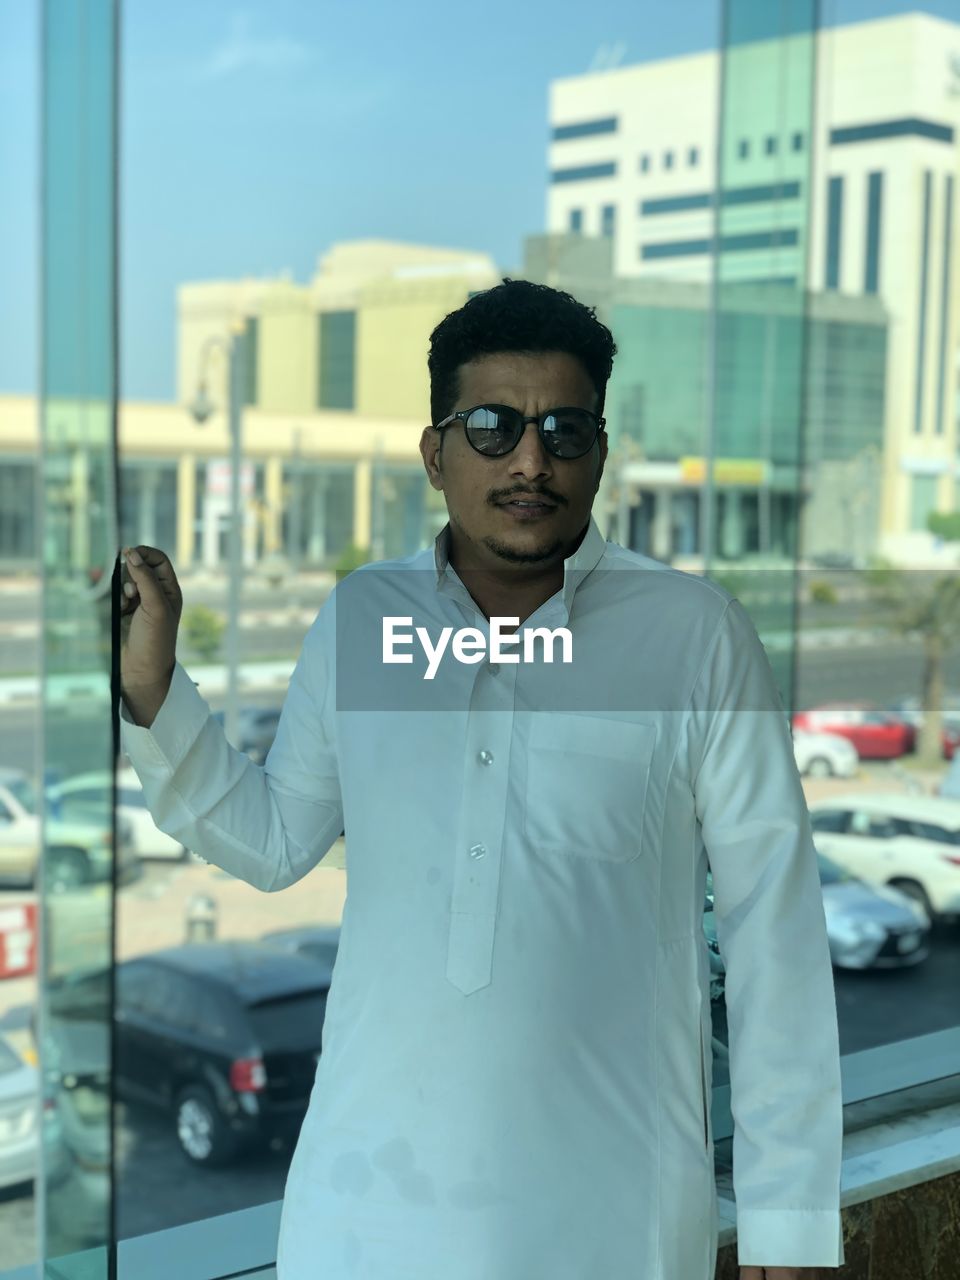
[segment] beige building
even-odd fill
[[[231,445],[227,412],[228,340],[238,334],[244,353],[241,492],[244,504],[244,563],[248,568],[279,552],[295,566],[332,566],[352,542],[378,559],[410,553],[447,520],[442,497],[428,485],[419,450],[420,435],[430,416],[427,358],[430,332],[444,315],[501,278],[486,255],[386,241],[359,241],[332,246],[309,285],[297,285],[287,278],[186,284],[179,290],[177,404],[122,402],[118,409],[121,538],[169,548],[179,569],[220,566],[228,556]],[[35,562],[35,520],[40,430],[35,399],[0,395],[0,494],[4,515],[0,538],[0,569],[16,569]],[[67,484],[78,512],[83,504],[85,454],[78,449]],[[190,412],[202,380],[213,411],[201,426]]]

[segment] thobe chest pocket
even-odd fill
[[[627,862],[639,856],[657,726],[569,713],[543,712],[532,715],[527,764],[527,777],[523,819],[525,836],[539,851],[609,862]]]

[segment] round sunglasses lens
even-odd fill
[[[492,408],[480,407],[471,412],[465,422],[465,428],[470,444],[479,451],[486,454],[497,455],[507,452],[513,447],[516,439],[516,424],[505,415]]]
[[[544,434],[547,445],[557,457],[577,457],[586,452],[591,446],[596,434],[596,420],[584,411],[573,409],[565,409],[548,416],[544,424]]]

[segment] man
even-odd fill
[[[510,280],[471,299],[434,329],[429,360],[432,421],[419,442],[430,485],[443,492],[450,520],[429,550],[357,570],[338,584],[306,636],[273,746],[262,770],[231,749],[185,672],[166,655],[137,667],[132,629],[126,659],[134,694],[154,688],[152,704],[124,718],[123,741],[158,825],[201,856],[268,892],[304,877],[346,828],[348,892],[317,1077],[287,1181],[278,1251],[278,1280],[713,1280],[718,1242],[712,1144],[709,967],[702,922],[706,870],[712,867],[718,936],[725,961],[741,1280],[807,1280],[844,1261],[839,1199],[842,1116],[836,1010],[816,857],[786,718],[764,650],[742,606],[719,586],[605,542],[590,512],[608,452],[602,414],[615,345],[593,310],[545,286]],[[133,581],[159,625],[173,572],[162,552],[149,550]],[[425,651],[386,645],[387,619],[438,651],[445,628],[474,638],[429,667]],[[527,632],[569,632],[572,661],[527,655]],[[515,638],[514,657],[485,661],[497,618]]]

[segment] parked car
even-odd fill
[[[864,793],[835,796],[808,804],[819,850],[847,871],[874,886],[890,886],[918,901],[931,921],[953,922],[960,919],[960,801],[931,796],[879,793]]]
[[[794,753],[798,770],[803,775],[814,777],[826,777],[830,776],[849,777],[855,776],[859,773],[860,759],[856,747],[847,737],[834,733],[808,731],[803,729],[795,729],[793,733]]]
[[[74,889],[85,884],[109,880],[113,873],[113,830],[101,821],[83,813],[75,813],[60,805],[53,789],[42,830],[40,808],[35,788],[29,775],[20,768],[0,767],[0,883],[19,888],[39,888],[42,837],[46,843],[46,871],[48,888],[56,892]],[[132,829],[128,820],[117,817],[117,880],[124,885],[138,878],[142,872],[133,847]]]
[[[923,714],[915,710],[905,714],[871,703],[825,703],[794,716],[794,724],[802,728],[823,730],[849,737],[863,758],[893,758],[916,751],[917,730],[923,721]],[[950,761],[960,744],[960,720],[945,717],[941,732],[942,756]]]
[[[38,1117],[38,1073],[36,1067],[25,1062],[5,1037],[0,1036],[0,1189],[31,1181],[36,1176],[41,1132]]]
[[[340,926],[304,926],[283,930],[269,932],[261,936],[260,941],[265,945],[276,947],[287,952],[303,956],[319,964],[327,975],[328,985],[332,978],[334,966],[339,946],[340,934]]]
[[[931,924],[921,905],[896,889],[885,887],[875,888],[847,872],[817,849],[817,859],[832,966],[845,969],[899,968],[919,963],[930,954],[928,938]],[[712,873],[707,874],[707,894],[709,913],[708,943],[711,949],[712,995],[715,982],[722,991],[725,984],[725,966],[719,950],[713,913],[713,894]]]
[[[792,718],[792,728],[810,732],[826,732],[844,737],[854,745],[861,759],[886,759],[899,757],[914,749],[915,733],[913,726],[870,703],[852,702],[848,703],[825,703],[797,713]]]
[[[275,707],[248,706],[239,708],[238,719],[238,749],[247,754],[258,764],[263,764],[275,738],[282,708]],[[225,721],[225,711],[219,710],[211,714],[223,727]]]
[[[720,952],[714,915],[712,881],[710,872],[707,874],[707,891],[705,897],[703,919],[703,928],[707,943],[711,975],[710,984],[710,1004],[725,999],[725,965]]]
[[[184,860],[190,857],[185,845],[158,829],[147,807],[141,781],[132,767],[128,764],[117,769],[117,815],[130,825],[133,847],[137,858],[144,859]],[[60,802],[64,813],[99,815],[109,809],[112,774],[108,771],[94,771],[73,776],[50,789],[50,794]]]
[[[196,1166],[229,1164],[254,1142],[295,1138],[305,1115],[320,1053],[328,983],[313,960],[254,942],[212,941],[169,948],[123,962],[117,967],[117,1092],[128,1100],[161,1108],[170,1115],[181,1152]]]
[[[895,888],[869,885],[818,851],[818,864],[831,957],[834,967],[849,969],[898,968],[919,963],[930,954],[929,937],[931,922],[923,906],[912,897]]]

